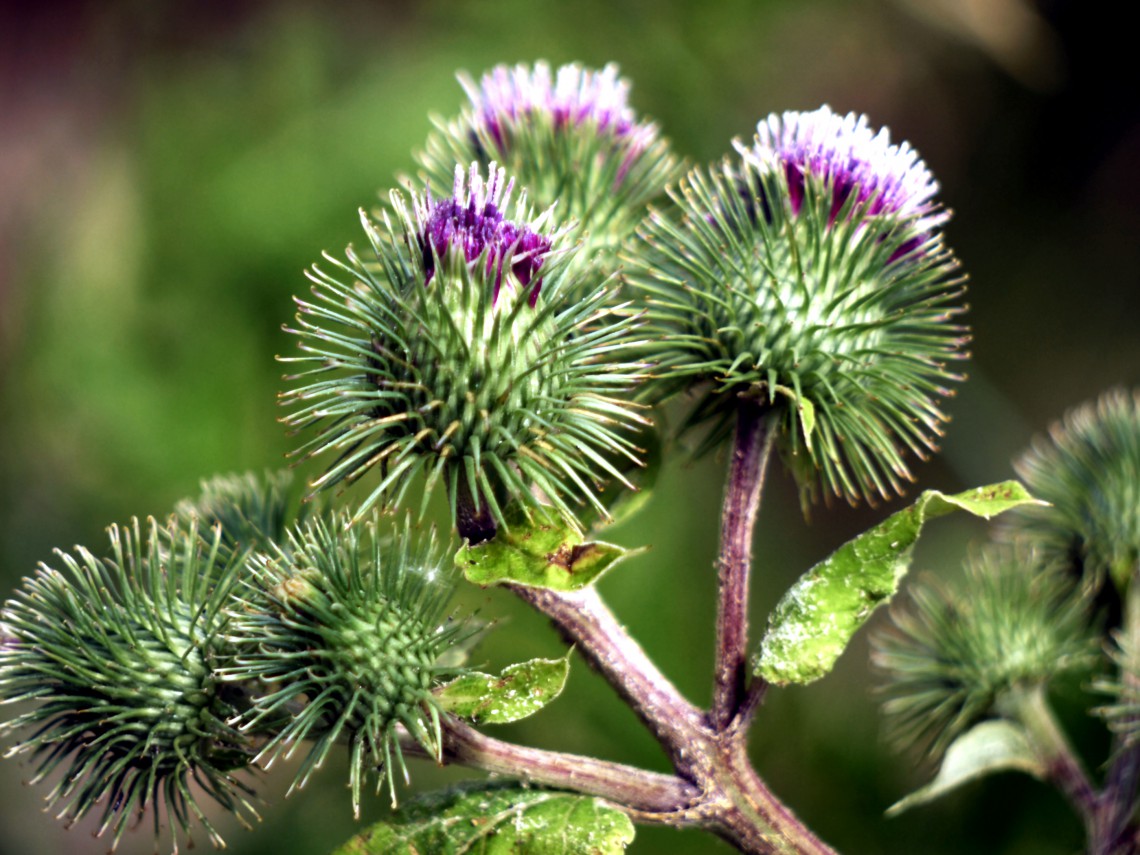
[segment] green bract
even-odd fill
[[[218,562],[218,534],[208,546],[193,528],[161,531],[152,519],[144,537],[137,519],[131,528],[110,527],[111,555],[102,559],[79,547],[74,555],[58,552],[63,572],[43,565],[3,607],[4,644],[0,649],[0,702],[32,701],[34,708],[0,725],[5,733],[23,732],[15,752],[31,752],[36,769],[33,782],[60,773],[47,799],[72,821],[97,811],[100,835],[110,829],[116,844],[128,825],[151,809],[157,836],[163,816],[186,832],[196,818],[218,846],[222,842],[198,803],[203,792],[240,818],[256,816],[247,798],[252,792],[231,773],[250,764],[252,753],[241,734],[227,722],[239,711],[217,674],[217,658],[226,652],[221,636],[223,609],[233,583],[233,566]]]
[[[583,240],[584,248],[569,262],[577,268],[589,264],[603,251],[602,275],[613,270],[613,253],[632,232],[650,200],[662,195],[667,184],[678,176],[678,162],[653,122],[639,120],[627,103],[629,84],[612,63],[601,70],[590,70],[573,63],[552,71],[544,61],[533,66],[495,67],[477,82],[462,74],[459,78],[470,99],[458,117],[450,121],[434,120],[436,127],[417,159],[435,192],[447,192],[456,163],[502,164],[523,185],[539,208],[553,207],[553,218],[560,224],[575,225],[574,237]]]
[[[884,711],[895,740],[902,746],[928,742],[936,754],[972,724],[993,711],[1007,689],[1041,686],[1062,675],[1092,668],[1097,659],[1097,640],[1087,625],[1087,602],[1057,568],[1042,564],[1039,555],[993,545],[968,563],[962,585],[952,587],[928,577],[910,589],[911,607],[892,608],[893,626],[873,636],[874,661],[886,677]]]
[[[270,544],[283,544],[289,526],[308,517],[313,505],[297,503],[292,487],[293,477],[290,471],[284,470],[260,476],[251,473],[220,475],[201,482],[199,496],[178,502],[175,514],[187,524],[196,523],[200,529],[220,527],[222,547],[230,551],[266,549]]]
[[[946,363],[964,357],[965,330],[952,319],[962,311],[957,263],[936,229],[943,219],[925,197],[935,186],[909,149],[887,146],[860,122],[830,127],[837,119],[825,109],[817,114],[792,114],[803,124],[818,123],[830,134],[823,152],[800,151],[790,129],[785,149],[757,146],[715,168],[693,170],[671,194],[677,211],[653,211],[639,230],[639,244],[630,255],[631,281],[649,303],[650,360],[657,363],[661,397],[704,384],[705,390],[686,424],[713,423],[707,444],[719,442],[730,429],[738,395],[758,398],[780,412],[780,447],[795,473],[806,503],[823,490],[849,499],[888,497],[910,476],[903,451],[923,455],[933,444],[944,416],[936,402],[958,378]],[[922,186],[905,199],[911,206],[889,207],[890,188],[916,181]],[[885,177],[873,173],[875,157],[888,161]],[[841,156],[858,142],[876,150]]]
[[[629,358],[634,317],[620,308],[607,307],[604,287],[570,300],[561,232],[546,235],[547,214],[533,220],[524,198],[511,206],[512,185],[493,167],[485,183],[474,165],[467,185],[457,168],[454,196],[441,200],[413,195],[410,208],[399,192],[391,195],[392,210],[378,222],[363,217],[373,254],[370,262],[348,249],[346,263],[331,259],[333,270],[312,269],[313,297],[299,303],[297,335],[304,356],[288,359],[302,367],[284,401],[293,409],[284,421],[297,428],[318,427],[319,433],[299,448],[299,455],[336,455],[314,487],[324,489],[377,470],[381,475],[359,512],[382,500],[399,503],[415,475],[425,475],[424,503],[439,480],[446,482],[461,534],[477,541],[494,534],[494,522],[472,525],[471,516],[503,521],[501,507],[508,498],[533,507],[547,501],[576,525],[572,503],[587,501],[604,513],[596,496],[601,480],[623,479],[617,461],[636,461],[636,447],[621,432],[644,421],[634,406],[616,396],[638,378],[641,366]]]
[[[431,691],[436,684],[455,675],[457,669],[440,664],[438,659],[460,640],[465,626],[442,617],[449,590],[443,577],[446,563],[430,537],[415,545],[408,530],[397,541],[385,542],[377,535],[375,520],[346,529],[343,515],[326,522],[318,517],[289,535],[287,546],[247,559],[248,582],[239,594],[228,633],[236,652],[224,675],[234,681],[260,681],[259,691],[240,723],[241,730],[273,734],[259,754],[259,761],[293,753],[304,740],[314,743],[292,786],[300,788],[338,742],[349,744],[353,811],[358,812],[363,778],[371,771],[377,772],[377,791],[387,781],[394,797],[395,768],[407,775],[396,733],[401,725],[432,756],[441,751],[439,709]]]
[[[1087,576],[1087,583],[1095,588],[1107,573],[1122,592],[1140,567],[1140,396],[1115,389],[1095,401],[1074,409],[1044,437],[1038,438],[1014,465],[1031,492],[1051,505],[1018,510],[1007,519],[1000,532],[1009,539],[1026,538],[1046,557]]]

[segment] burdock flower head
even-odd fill
[[[920,456],[933,447],[945,417],[937,405],[949,382],[960,379],[946,363],[963,358],[967,333],[956,321],[963,282],[938,230],[949,215],[932,200],[937,186],[910,146],[891,144],[886,130],[872,132],[863,116],[838,116],[825,107],[811,113],[786,113],[761,121],[752,145],[736,144],[740,159],[726,160],[717,168],[693,170],[672,194],[679,213],[654,212],[640,230],[641,249],[632,260],[632,281],[648,299],[663,395],[706,381],[708,388],[689,422],[713,421],[710,443],[724,436],[740,395],[759,400],[781,419],[780,446],[798,478],[806,502],[823,490],[849,499],[888,497],[911,477],[902,453],[908,450]]]
[[[1014,466],[1032,494],[1049,504],[1015,511],[998,529],[1006,539],[1030,541],[1041,551],[1076,574],[1085,576],[1087,586],[1095,588],[1108,576],[1122,595],[1140,572],[1140,394],[1117,389],[1075,409],[1050,429],[1048,436],[1037,438]]]
[[[953,739],[979,720],[1001,710],[1008,692],[1040,688],[1068,674],[1087,674],[1097,664],[1099,644],[1087,621],[1087,599],[1046,557],[1029,550],[997,546],[989,547],[968,561],[965,579],[951,586],[931,576],[912,587],[909,604],[891,607],[892,624],[873,636],[873,660],[885,678],[884,711],[894,740],[903,748],[921,744],[939,755]]]
[[[37,770],[32,781],[57,778],[47,800],[72,822],[94,813],[99,817],[98,835],[110,830],[116,844],[126,828],[150,810],[157,836],[162,819],[186,831],[196,818],[217,846],[222,843],[199,804],[204,793],[238,816],[254,816],[248,787],[233,774],[251,763],[253,752],[229,721],[239,710],[236,699],[219,678],[217,669],[228,653],[221,632],[236,565],[219,561],[219,536],[209,544],[193,528],[160,530],[153,520],[144,534],[137,520],[130,529],[110,528],[111,553],[104,559],[80,548],[74,554],[58,553],[63,570],[42,566],[5,605],[0,623],[5,637],[0,650],[0,703],[31,702],[33,708],[2,724],[0,731],[23,734],[14,752],[30,753]]]
[[[553,71],[544,61],[533,65],[497,66],[477,82],[462,73],[459,79],[470,100],[458,119],[448,122],[436,121],[437,129],[418,158],[436,189],[446,187],[455,162],[502,163],[525,186],[540,207],[556,205],[555,215],[560,223],[578,223],[588,245],[575,263],[589,262],[597,249],[610,249],[628,235],[643,214],[646,202],[662,193],[666,184],[676,175],[677,163],[654,123],[638,119],[628,102],[629,85],[612,63],[600,71],[570,64]]]
[[[379,223],[363,217],[375,260],[362,260],[352,249],[331,273],[315,267],[309,275],[315,284],[311,300],[300,301],[296,334],[305,355],[287,360],[305,367],[284,399],[294,409],[284,421],[298,428],[317,427],[319,433],[300,448],[299,454],[336,456],[313,485],[320,490],[378,471],[378,479],[360,512],[380,501],[399,503],[417,474],[425,477],[424,503],[438,481],[445,481],[460,534],[474,541],[488,539],[503,520],[502,506],[509,501],[533,506],[545,500],[571,522],[577,518],[572,504],[584,501],[600,509],[596,486],[605,479],[622,478],[615,459],[635,459],[635,447],[622,433],[642,420],[634,406],[615,397],[640,375],[641,366],[627,357],[634,318],[621,307],[607,307],[605,287],[568,300],[574,282],[567,272],[564,230],[550,230],[549,212],[534,218],[523,196],[516,200],[503,170],[492,166],[486,179],[474,163],[468,176],[457,167],[451,196],[413,195],[410,206],[398,192]]]

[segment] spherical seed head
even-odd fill
[[[570,300],[562,231],[547,231],[548,215],[533,216],[523,197],[512,202],[512,186],[501,169],[492,169],[486,180],[474,164],[468,176],[459,169],[449,198],[392,195],[392,208],[379,223],[364,221],[377,260],[367,263],[351,251],[332,273],[313,268],[314,299],[299,302],[297,335],[305,355],[291,360],[309,369],[290,378],[299,384],[284,396],[294,409],[284,421],[298,428],[317,427],[320,433],[299,449],[299,455],[336,455],[328,471],[313,483],[318,490],[351,481],[377,469],[381,480],[362,505],[361,514],[376,502],[398,504],[417,473],[427,478],[423,504],[439,480],[448,485],[454,517],[460,491],[501,521],[503,501],[537,504],[534,486],[569,520],[577,519],[571,503],[597,503],[596,485],[612,477],[622,478],[612,458],[636,459],[635,448],[623,432],[642,420],[637,408],[617,397],[639,377],[642,366],[630,359],[635,318],[622,308],[608,308],[604,287]]]
[[[964,579],[955,587],[927,577],[910,589],[910,604],[891,607],[892,625],[873,636],[873,661],[885,677],[884,713],[895,740],[903,746],[927,744],[938,755],[960,733],[989,713],[1009,688],[1043,685],[1056,678],[1093,669],[1098,659],[1098,642],[1088,623],[1087,600],[1056,567],[1043,562],[1043,556],[998,545],[981,552],[968,562]]]
[[[394,793],[395,770],[406,776],[395,728],[402,726],[432,755],[440,754],[439,712],[430,689],[456,671],[438,662],[465,633],[464,624],[442,617],[447,595],[445,561],[430,537],[415,544],[408,528],[400,539],[386,543],[377,534],[374,522],[348,529],[343,517],[313,520],[290,535],[288,546],[248,559],[248,584],[230,626],[230,639],[237,651],[232,666],[223,673],[236,680],[261,680],[271,689],[258,697],[240,723],[243,730],[273,733],[258,759],[291,754],[301,742],[313,742],[293,787],[301,787],[338,741],[349,745],[353,810],[359,810],[361,784],[370,770],[377,773],[377,792],[386,780]]]
[[[215,668],[225,649],[220,637],[221,610],[232,584],[232,566],[219,565],[217,537],[209,547],[193,528],[160,531],[152,519],[145,540],[137,520],[130,529],[111,528],[111,557],[99,558],[79,547],[74,554],[58,553],[63,570],[42,566],[4,606],[5,643],[0,648],[0,703],[31,701],[35,708],[0,725],[0,731],[22,734],[14,752],[31,754],[36,765],[35,782],[61,773],[47,798],[70,822],[98,812],[100,835],[110,830],[116,845],[129,824],[151,810],[157,837],[163,813],[186,834],[196,818],[217,846],[223,843],[198,804],[203,792],[240,818],[256,816],[248,799],[252,792],[232,772],[249,764],[253,755],[241,734],[226,723],[236,712]],[[177,850],[177,833],[172,828],[173,848]]]
[[[571,263],[584,266],[600,250],[609,253],[631,232],[649,200],[660,195],[677,173],[677,161],[654,123],[641,120],[627,102],[630,86],[613,63],[595,71],[576,64],[564,65],[553,72],[546,62],[532,65],[497,66],[476,81],[461,73],[459,79],[470,100],[458,119],[440,123],[418,159],[435,188],[447,188],[453,164],[475,161],[485,164],[496,161],[507,166],[540,206],[555,206],[554,215],[559,223],[577,223],[587,246]]]
[[[1050,504],[1013,512],[999,527],[1000,536],[1009,540],[1028,540],[1043,554],[1083,576],[1093,588],[1107,575],[1122,594],[1140,569],[1140,394],[1117,389],[1071,411],[1044,436],[1037,439],[1015,463],[1015,469],[1033,495]]]
[[[708,444],[719,442],[728,432],[738,395],[764,400],[781,418],[780,448],[799,481],[806,506],[822,492],[855,500],[892,496],[911,476],[903,453],[923,454],[933,449],[945,418],[938,403],[958,377],[947,364],[965,357],[966,329],[957,323],[963,283],[936,227],[946,218],[929,200],[935,186],[910,148],[887,146],[885,132],[873,136],[862,118],[837,119],[825,108],[815,120],[811,114],[786,114],[761,123],[757,142],[717,168],[692,170],[673,194],[677,213],[654,212],[640,229],[638,250],[630,260],[630,281],[648,300],[652,348],[647,357],[658,364],[661,397],[708,383],[688,424],[712,422]]]

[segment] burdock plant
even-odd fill
[[[447,622],[443,610],[451,591],[446,585],[450,569],[430,537],[412,541],[409,526],[399,540],[382,541],[374,523],[338,532],[344,519],[317,519],[290,532],[285,543],[247,563],[248,579],[236,594],[227,636],[236,653],[222,674],[241,680],[256,680],[266,687],[237,720],[242,731],[254,731],[271,722],[275,733],[260,750],[259,760],[292,753],[304,742],[313,742],[294,784],[301,787],[339,741],[349,745],[352,804],[358,814],[362,781],[371,772],[377,772],[377,789],[386,781],[395,801],[395,771],[408,778],[396,730],[401,727],[427,754],[438,758],[442,749],[439,702],[430,690],[455,670],[438,662],[464,636],[463,622]]]
[[[310,269],[311,293],[298,299],[281,418],[297,438],[292,458],[316,467],[303,505],[286,476],[223,476],[179,504],[171,526],[113,528],[111,553],[61,554],[64,571],[41,569],[3,607],[0,700],[17,711],[3,726],[65,817],[98,816],[117,841],[136,815],[182,828],[206,821],[201,799],[249,815],[244,769],[270,772],[277,759],[302,754],[292,794],[342,750],[348,755],[349,807],[361,810],[370,781],[399,808],[336,851],[346,854],[459,851],[620,853],[634,840],[634,822],[705,830],[745,853],[834,853],[770,790],[751,765],[748,736],[770,692],[827,677],[853,636],[899,588],[925,523],[956,510],[987,518],[1021,508],[1003,546],[980,549],[963,584],[920,587],[876,646],[899,742],[933,746],[944,765],[935,782],[902,802],[915,805],[995,768],[1020,768],[1057,783],[1086,819],[1092,853],[1137,852],[1136,781],[1140,780],[1140,679],[1135,557],[1136,406],[1120,397],[1078,416],[1030,455],[1020,472],[1053,505],[1047,511],[1015,480],[950,494],[930,489],[812,567],[782,596],[758,641],[748,624],[753,534],[770,459],[777,450],[799,483],[805,508],[820,496],[889,501],[913,478],[913,459],[934,451],[966,346],[962,275],[942,232],[949,217],[926,164],[863,117],[821,110],[772,115],[720,162],[682,176],[656,126],[635,116],[618,70],[533,64],[462,79],[472,101],[456,120],[440,121],[419,157],[422,173],[361,220],[367,241]],[[707,451],[730,445],[719,552],[707,582],[718,598],[709,705],[684,698],[607,606],[595,584],[631,551],[594,538],[639,480],[629,474],[663,443],[652,407],[676,407],[689,399],[683,426]],[[482,729],[534,715],[563,692],[573,652],[599,672],[660,744],[672,768],[666,773],[492,738]],[[572,648],[561,659],[523,659],[486,674],[465,662],[483,627],[445,605],[460,576],[480,586],[500,585],[549,618]],[[1104,787],[1095,789],[1049,708],[1049,692],[1073,687],[1059,672],[1093,676],[1096,709],[1111,723],[1117,744]],[[410,799],[414,758],[484,770],[497,777]],[[1079,575],[1110,575],[1125,609],[1100,609]],[[425,518],[438,513],[449,533],[438,536]]]

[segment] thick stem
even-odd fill
[[[1083,821],[1089,841],[1098,835],[1098,796],[1082,764],[1055,718],[1042,685],[1014,689],[1008,697],[1009,710],[1024,727],[1034,749],[1043,762],[1046,776],[1066,798]]]
[[[649,807],[644,821],[709,829],[743,851],[755,855],[834,855],[834,851],[812,834],[766,787],[747,761],[745,726],[718,731],[711,728],[707,717],[684,699],[620,625],[592,587],[569,593],[514,586],[515,593],[548,616],[630,705],[666,750],[681,780],[699,794],[697,801],[678,811],[661,811],[659,803]],[[510,754],[496,771],[517,776],[528,774],[524,768],[511,766],[519,757]],[[567,775],[560,785],[583,791],[574,780]],[[640,811],[647,810],[644,800],[633,810]],[[758,701],[762,688],[753,700]]]
[[[561,592],[523,586],[510,586],[519,597],[550,618],[590,663],[613,687],[656,737],[679,769],[687,768],[686,751],[693,731],[701,726],[703,719],[701,712],[688,702],[648,657],[638,643],[626,632],[592,586],[573,592]]]
[[[686,811],[699,801],[701,794],[698,788],[679,777],[651,772],[625,765],[583,756],[521,746],[488,737],[457,720],[448,718],[444,723],[443,754],[445,760],[526,781],[604,798],[630,811],[641,822],[674,822],[673,817]],[[423,755],[423,749],[410,737],[401,744],[405,749]]]
[[[724,771],[717,775],[729,804],[718,813],[714,829],[719,836],[736,846],[740,851],[759,855],[837,855],[834,850],[814,835],[767,787],[754,770],[747,755],[746,742],[743,738],[726,739],[721,734],[717,742],[723,748],[718,758]]]
[[[760,504],[761,489],[775,434],[768,419],[769,408],[754,400],[742,398],[738,406],[736,427],[722,516],[720,554],[718,560],[718,603],[713,700],[710,715],[712,726],[719,731],[727,730],[741,711],[746,695],[748,644],[748,612],[753,532]]]
[[[1137,840],[1137,830],[1133,821],[1140,787],[1140,744],[1118,735],[1114,741],[1114,752],[1098,807],[1097,835],[1090,841],[1089,852],[1093,855],[1132,855],[1140,851],[1140,844]],[[1140,694],[1140,636],[1140,573],[1134,573],[1126,594],[1123,621],[1119,642],[1127,660],[1121,666],[1119,679],[1133,691]]]

